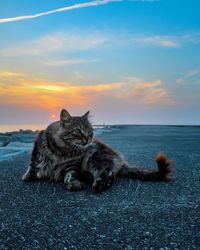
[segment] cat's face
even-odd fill
[[[93,129],[88,119],[89,112],[88,111],[85,115],[78,117],[74,117],[69,114],[66,110],[62,110],[60,116],[60,137],[66,144],[75,145],[81,145],[83,146],[90,142],[91,142],[93,135]]]

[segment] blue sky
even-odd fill
[[[167,124],[200,124],[200,105],[200,20],[199,16],[200,2],[196,0],[190,0],[126,1],[57,1],[53,0],[35,1],[15,0],[9,1],[1,0],[0,5],[0,110],[0,123],[47,123],[51,121],[52,114],[58,115],[60,109],[65,107],[73,114],[81,114],[89,109],[92,113],[92,119],[94,123]],[[32,18],[32,15],[49,12],[54,11],[54,13]],[[71,6],[71,10],[64,9],[60,13],[54,10]]]

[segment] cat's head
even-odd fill
[[[60,114],[60,138],[67,144],[81,145],[85,145],[90,142],[91,142],[93,135],[93,129],[91,124],[89,120],[89,110],[88,112],[81,116],[71,116],[67,110],[63,109]]]

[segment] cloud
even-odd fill
[[[131,39],[133,43],[135,43],[141,46],[142,45],[150,46],[154,46],[170,48],[177,48],[181,47],[181,44],[176,40],[178,39],[168,36],[164,36],[154,35],[152,36],[136,36]]]
[[[98,62],[98,60],[92,59],[73,59],[69,60],[61,60],[53,61],[45,62],[44,64],[51,66],[67,66],[80,64],[84,64]]]
[[[46,79],[42,79],[25,75],[23,78],[15,76],[5,81],[5,77],[0,77],[0,105],[13,105],[14,107],[18,107],[35,108],[47,110],[55,109],[59,109],[66,106],[75,107],[83,107],[87,105],[100,93],[107,93],[113,89],[120,88],[116,84],[112,85],[112,84],[82,85],[76,85],[72,83],[64,82],[52,82]]]
[[[24,76],[24,74],[23,73],[8,71],[0,71],[0,77],[6,78],[20,76]]]
[[[160,120],[159,110],[169,110],[177,104],[161,80],[147,81],[141,77],[129,76],[114,82],[100,82],[94,85],[89,82],[86,84],[76,84],[73,82],[52,81],[46,78],[37,78],[39,77],[24,74],[23,76],[4,77],[0,77],[0,116],[4,117],[3,122],[26,123],[46,123],[50,122],[52,114],[58,114],[62,108],[68,109],[72,114],[77,115],[83,114],[87,110],[91,110],[95,123],[124,123],[126,122],[139,123],[143,122],[148,123],[154,123],[158,116]]]
[[[85,75],[79,71],[77,70],[75,70],[74,73],[75,78],[81,80],[86,79]]]
[[[9,47],[0,49],[0,56],[22,56],[26,55],[33,56],[40,56],[51,53],[66,51],[71,51],[75,50],[82,51],[96,48],[106,43],[107,39],[104,35],[94,31],[92,32],[87,31],[83,32],[79,31],[72,32],[59,32],[41,37],[36,39],[32,41],[24,42],[21,44],[13,47]]]
[[[189,69],[185,76],[187,78],[189,78],[196,75],[200,73],[200,69],[191,69],[190,71]]]
[[[181,48],[186,45],[193,44],[199,44],[200,42],[200,31],[195,31],[197,32],[192,32],[187,34],[181,33],[183,34],[175,34],[177,35],[171,34],[162,35],[158,34],[139,34],[123,33],[123,31],[121,35],[122,36],[118,35],[118,39],[116,39],[118,45],[129,46],[148,47],[152,47],[173,48]]]
[[[183,74],[182,73],[182,77],[177,78],[176,81],[177,84],[181,84],[181,83],[185,82],[185,81],[200,75],[200,69],[196,68],[197,69],[191,69],[189,70]]]
[[[122,104],[124,107],[137,106],[141,106],[170,105],[174,105],[174,102],[160,80],[152,81],[145,81],[141,78],[131,77],[125,78],[117,82],[100,83],[93,85],[87,84],[83,85],[79,85],[69,82],[58,82],[40,78],[29,76],[25,74],[14,75],[8,79],[1,72],[0,79],[0,105],[12,105],[16,107],[36,108],[45,110],[60,109],[63,107],[72,107],[84,109],[86,106],[99,107],[103,104],[108,103],[110,107],[115,107]]]
[[[195,31],[197,32],[191,32],[186,34],[182,34],[181,37],[182,41],[187,43],[198,44],[200,43],[200,31]]]
[[[88,2],[82,3],[80,3],[69,6],[64,7],[49,11],[39,13],[31,15],[21,16],[6,18],[2,18],[0,19],[0,23],[4,23],[13,22],[30,19],[34,19],[42,16],[49,15],[55,13],[66,11],[68,11],[76,9],[84,8],[96,6],[103,5],[107,4],[111,2],[119,2],[123,0],[97,0],[95,1]]]
[[[162,86],[162,82],[161,80],[157,80],[152,82],[147,82],[139,78],[136,81],[137,77],[134,81],[125,82],[123,85],[122,91],[117,94],[117,96],[119,99],[128,101],[129,105],[133,104],[136,105],[140,104],[141,105],[158,105],[156,104],[163,105],[174,105],[176,101],[172,99],[169,94],[167,90]]]
[[[110,46],[115,47],[131,47],[135,45],[151,46],[172,47],[179,47],[176,43],[161,37],[156,36],[156,38],[152,36],[150,37],[138,36],[134,36],[130,34],[125,34],[120,36],[114,33],[113,34],[105,32],[102,32],[87,30],[83,31],[59,32],[43,36],[33,40],[33,41],[22,42],[21,44],[9,47],[1,48],[0,51],[0,55],[3,56],[15,57],[18,56],[40,56],[48,54],[71,51],[84,51],[94,49],[98,49],[103,46],[109,48]],[[85,63],[87,62],[83,60],[79,60],[71,61],[64,60],[59,62],[50,62],[46,63],[52,66],[60,65],[64,65]]]
[[[41,56],[49,54],[56,53],[76,51],[84,51],[105,48],[103,49],[118,48],[151,47],[172,48],[180,48],[187,44],[200,42],[200,36],[199,32],[188,34],[190,35],[155,35],[135,34],[124,32],[120,32],[100,30],[90,29],[84,30],[73,30],[66,32],[67,31],[62,32],[62,31],[42,36],[31,41],[22,42],[13,46],[5,47],[0,48],[0,55],[3,56],[13,57],[18,56]],[[70,62],[60,60],[60,65],[64,65],[70,64]],[[71,61],[72,65],[74,63]]]

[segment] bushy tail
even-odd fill
[[[143,181],[169,181],[171,178],[172,177],[168,174],[172,173],[173,170],[171,166],[171,161],[167,159],[167,158],[164,154],[160,153],[156,156],[157,169],[146,169],[138,167],[134,167],[127,165],[129,164],[124,164],[119,174],[120,175],[129,178],[137,179]]]

